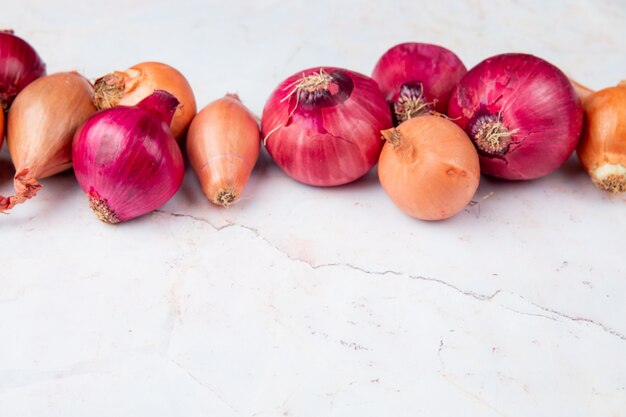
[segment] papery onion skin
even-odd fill
[[[456,54],[445,48],[436,45],[424,43],[409,42],[396,45],[383,54],[373,70],[372,77],[378,84],[394,114],[394,124],[396,125],[406,120],[432,111],[445,114],[452,91],[467,71],[465,66]]]
[[[260,133],[258,124],[255,118],[241,102],[237,96],[229,94],[209,104],[196,115],[189,129],[187,137],[187,153],[191,164],[200,182],[203,192],[212,203],[224,206],[228,206],[236,202],[240,197],[259,156],[260,146]]]
[[[448,114],[455,122],[465,130],[478,149],[483,173],[499,178],[513,180],[527,180],[539,178],[553,172],[567,160],[575,148],[581,133],[583,119],[581,103],[570,81],[557,67],[535,56],[524,54],[502,54],[484,60],[466,74],[454,90],[450,100]]]
[[[115,71],[96,80],[95,87],[94,101],[99,109],[106,109],[117,105],[132,106],[137,104],[156,90],[166,90],[179,100],[180,104],[175,113],[170,127],[175,138],[179,140],[185,135],[190,124],[196,113],[196,103],[192,88],[187,80],[181,72],[166,64],[158,62],[143,62],[123,71]]]
[[[387,141],[381,153],[378,168],[378,174],[382,187],[396,205],[408,215],[423,220],[440,220],[448,218],[463,210],[470,202],[476,191],[480,180],[480,171],[478,155],[474,147],[464,131],[451,121],[438,116],[424,115],[404,122],[397,127],[383,132],[383,136]]]
[[[335,186],[349,183],[365,175],[377,161],[382,145],[379,132],[392,126],[390,111],[375,81],[368,77],[352,71],[331,67],[315,67],[296,73],[282,82],[271,95],[264,108],[262,119],[262,136],[266,147],[273,160],[291,177],[305,184],[317,186]]]
[[[582,103],[589,95],[590,95],[594,93],[595,92],[591,89],[587,87],[572,79],[570,79],[570,80],[575,91]]]
[[[590,176],[593,182],[601,189],[615,194],[626,192],[626,84],[598,91],[588,96],[583,102],[585,114],[585,124],[582,137],[577,149],[577,155],[583,166]]]
[[[77,72],[61,72],[39,78],[23,89],[14,101],[9,111],[7,121],[7,146],[16,170],[14,180],[15,196],[0,197],[0,211],[8,210],[34,196],[42,188],[37,179],[45,178],[71,168],[72,164],[72,141],[75,132],[96,110],[92,102],[93,87],[88,80]]]
[[[33,47],[28,43],[19,37],[14,35],[12,31],[0,31],[0,104],[4,109],[8,109],[17,94],[33,81],[38,78],[46,74],[46,66]]]
[[[76,133],[73,146],[74,170],[79,184],[88,197],[90,206],[100,220],[112,224],[123,222],[147,213],[161,206],[174,195],[182,183],[184,172],[184,166],[181,152],[170,130],[169,125],[179,101],[167,92],[158,90],[135,106],[119,106],[98,112],[85,123]]]

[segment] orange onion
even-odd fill
[[[583,166],[590,176],[592,180],[599,188],[612,193],[621,193],[626,192],[626,83],[622,82],[617,86],[604,89],[589,95],[583,102],[583,107],[585,114],[585,123],[582,138],[577,148],[577,154]]]
[[[468,135],[452,121],[436,116],[424,115],[403,122],[398,127],[382,131],[383,137],[387,142],[383,148],[379,161],[378,170],[379,178],[384,190],[400,209],[411,216],[424,220],[441,220],[452,216],[462,210],[471,200],[477,189],[480,178],[479,157]]]
[[[201,110],[194,119],[190,127],[187,138],[187,151],[192,166],[199,179],[203,192],[212,203],[227,206],[237,201],[240,197],[259,156],[260,146],[260,131],[256,119],[241,102],[237,95],[227,94],[226,96],[211,103]]]
[[[74,133],[96,110],[92,102],[93,88],[89,81],[77,72],[63,72],[42,77],[32,82],[18,94],[9,111],[7,122],[7,146],[16,170],[14,180],[15,196],[0,197],[0,211],[8,210],[34,196],[41,187],[37,180],[48,177],[70,168],[72,164],[72,142]]]
[[[115,71],[96,80],[94,86],[94,101],[98,110],[110,108],[117,105],[134,106],[157,90],[163,90],[169,92],[177,98],[180,104],[174,115],[170,127],[173,135],[178,141],[184,136],[196,112],[196,103],[192,89],[186,78],[176,69],[166,64],[157,62],[145,62],[136,65],[124,71]]]

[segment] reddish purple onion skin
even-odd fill
[[[364,75],[340,68],[326,67],[317,67],[298,72],[282,82],[270,96],[264,108],[262,119],[262,134],[266,148],[273,159],[289,176],[305,184],[317,186],[335,186],[349,183],[363,176],[377,163],[383,143],[379,132],[392,126],[390,111],[375,81]],[[312,91],[297,87],[299,83],[312,76],[328,79],[328,85]]]
[[[46,74],[46,66],[32,46],[22,39],[14,35],[12,31],[0,31],[0,104],[6,111],[17,94],[32,81]]]
[[[580,101],[567,77],[555,66],[537,57],[526,54],[513,53],[498,55],[484,60],[466,74],[455,89],[449,103],[448,116],[468,133],[479,153],[482,172],[498,178],[513,180],[527,180],[539,178],[552,172],[562,165],[572,153],[580,137],[583,123],[583,113]],[[489,141],[486,127],[495,127],[496,131],[502,133],[502,139]]]
[[[98,112],[91,117],[76,133],[73,145],[74,170],[79,184],[89,198],[90,206],[99,219],[105,222],[114,224],[140,216],[160,207],[170,199],[180,187],[184,173],[184,165],[181,152],[169,128],[172,117],[179,103],[174,96],[164,91],[156,90],[153,94],[147,97],[135,106],[130,107],[120,106]]]
[[[396,45],[383,54],[373,70],[372,77],[378,84],[394,114],[394,121],[396,125],[412,117],[431,111],[445,114],[452,91],[467,71],[465,66],[456,54],[445,48],[431,44],[410,42]],[[412,108],[404,103],[413,102]]]

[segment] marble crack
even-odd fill
[[[625,341],[626,341],[626,336],[620,332],[602,323],[592,319],[581,317],[568,315],[547,307],[542,306],[526,299],[526,298],[520,296],[523,300],[539,309],[543,311],[574,322],[582,322],[591,324],[600,328],[604,331]]]
[[[188,218],[194,221],[202,222],[217,231],[220,231],[227,228],[237,227],[251,232],[254,236],[263,241],[283,255],[292,261],[304,264],[314,270],[337,267],[343,267],[369,275],[380,276],[386,276],[390,275],[412,279],[432,282],[444,285],[466,296],[482,301],[490,301],[502,291],[498,290],[490,294],[477,293],[472,291],[464,290],[452,284],[440,279],[416,275],[410,275],[403,272],[392,270],[377,271],[368,269],[348,263],[327,263],[315,264],[308,260],[294,256],[279,247],[270,240],[261,234],[256,228],[238,223],[228,223],[222,226],[216,226],[206,219],[187,214],[169,212],[161,210],[156,210],[153,212],[172,216]]]
[[[222,397],[219,394],[214,388],[200,380],[196,376],[174,359],[169,358],[169,361],[182,371],[188,376],[195,382],[208,390],[217,398],[224,404],[236,413],[239,414],[239,412],[233,405],[228,402]]]
[[[174,217],[179,217],[191,219],[191,220],[203,223],[207,225],[216,231],[220,231],[224,229],[236,226],[238,225],[230,222],[226,224],[221,226],[217,226],[212,223],[207,219],[188,214],[172,212],[169,212],[162,210],[157,209],[152,212],[158,214],[163,214],[168,215]]]
[[[302,263],[315,270],[327,268],[340,267],[351,269],[368,275],[381,276],[389,276],[406,277],[410,279],[425,281],[441,284],[459,293],[480,301],[491,301],[503,291],[499,289],[489,294],[478,293],[473,291],[465,290],[446,281],[440,279],[418,275],[411,275],[403,272],[392,270],[377,271],[368,269],[348,263],[329,263],[315,264],[308,260],[294,256],[279,247],[253,227],[236,223],[228,223],[222,226],[216,226],[207,220],[202,218],[187,214],[167,212],[162,210],[156,210],[155,212],[169,215],[177,217],[183,217],[206,224],[215,230],[220,231],[227,228],[236,227],[247,230],[283,255],[291,261]],[[583,322],[591,324],[614,336],[626,341],[626,336],[618,331],[592,319],[571,316],[540,305],[519,296],[527,303],[543,311],[574,322]],[[508,310],[516,313],[544,318],[553,320],[555,318],[540,314],[523,313],[498,303],[497,305]]]

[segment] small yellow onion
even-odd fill
[[[590,176],[592,180],[599,188],[612,193],[621,193],[626,192],[626,83],[622,82],[617,86],[604,89],[590,95],[582,102],[585,113],[585,124],[582,138],[577,149],[577,154],[583,166]]]
[[[37,180],[48,177],[68,169],[72,166],[72,141],[75,132],[96,110],[92,102],[93,88],[89,81],[77,72],[63,72],[42,77],[32,82],[18,94],[9,111],[7,121],[7,146],[16,170],[14,180],[15,196],[0,197],[0,211],[8,210],[34,196],[41,187]]]
[[[260,144],[260,133],[258,123],[254,117],[235,95],[228,94],[224,97],[213,102],[200,111],[191,124],[187,138],[187,151],[191,164],[199,179],[203,192],[212,203],[227,206],[237,201],[240,197],[259,156]]]
[[[424,220],[441,220],[452,216],[462,210],[470,202],[476,191],[480,180],[480,171],[478,154],[466,133],[453,122],[442,117],[426,115],[414,118],[401,123],[398,127],[382,131],[383,138],[387,141],[380,156],[378,168],[379,179],[384,190],[400,209],[411,216]]]
[[[94,101],[98,110],[107,109],[118,105],[133,106],[152,94],[156,90],[164,90],[175,96],[180,103],[175,113],[170,126],[173,135],[178,142],[185,134],[196,113],[196,103],[192,89],[186,78],[176,69],[166,64],[157,62],[145,62],[136,65],[124,71],[115,71],[96,80],[94,86]]]

